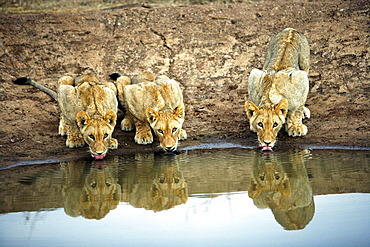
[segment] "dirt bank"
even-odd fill
[[[65,138],[57,135],[58,121],[58,105],[47,95],[29,86],[18,86],[11,83],[16,77],[28,76],[55,90],[58,78],[63,75],[77,75],[87,71],[93,72],[102,80],[108,80],[108,73],[117,72],[129,75],[147,70],[176,79],[182,86],[186,107],[185,127],[189,135],[189,140],[181,142],[182,146],[208,142],[231,142],[257,147],[255,134],[249,130],[243,107],[247,94],[247,79],[252,68],[262,68],[263,58],[271,35],[287,27],[292,27],[305,34],[310,42],[311,52],[310,91],[307,105],[311,111],[311,119],[306,121],[309,131],[307,136],[300,138],[290,138],[282,131],[279,135],[278,147],[295,146],[354,146],[369,147],[370,82],[369,65],[369,49],[370,45],[369,30],[369,1],[350,1],[352,2],[294,3],[276,2],[252,4],[146,8],[138,7],[83,13],[25,14],[0,14],[0,127],[0,155],[3,166],[20,160],[61,159],[87,155],[87,148],[69,149],[65,148]],[[153,150],[158,144],[139,146],[133,143],[133,133],[124,133],[117,128],[114,135],[120,141],[120,148],[111,153],[120,153],[142,149]]]

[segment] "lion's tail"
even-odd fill
[[[112,80],[117,81],[118,78],[122,76],[120,73],[113,73],[108,76],[112,79]]]
[[[20,77],[14,81],[15,84],[22,85],[31,85],[50,95],[54,100],[58,101],[57,93],[54,91],[50,89],[45,87],[38,83],[27,77]]]

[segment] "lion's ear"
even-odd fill
[[[173,113],[176,117],[181,118],[183,119],[185,116],[185,108],[183,103],[180,104],[180,105],[176,107],[173,111]]]
[[[276,104],[275,110],[278,114],[279,112],[285,117],[286,117],[288,110],[288,100],[286,98],[283,98],[283,100],[282,98],[278,104],[277,106]]]
[[[258,197],[261,193],[262,191],[259,187],[257,183],[255,181],[251,180],[248,190],[248,196],[253,199]]]
[[[81,128],[88,124],[88,123],[90,119],[89,115],[85,112],[79,112],[76,116],[77,126],[78,124],[79,128]]]
[[[250,119],[253,115],[255,112],[259,111],[258,105],[257,107],[253,102],[249,101],[246,101],[245,104],[245,110],[248,118]]]
[[[105,114],[104,119],[109,125],[114,126],[115,126],[117,118],[117,114],[112,110],[109,111]]]
[[[151,108],[147,108],[146,111],[146,115],[149,122],[151,124],[157,120],[159,116],[158,112]]]

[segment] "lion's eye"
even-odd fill
[[[108,134],[104,134],[104,139],[106,139],[109,135]]]
[[[278,180],[280,179],[279,173],[278,175],[276,172],[275,177],[275,179]]]
[[[108,182],[105,183],[107,187],[110,187],[111,184]]]
[[[261,181],[264,181],[265,180],[265,176],[266,175],[262,174],[260,176]]]
[[[96,188],[97,187],[97,183],[95,182],[94,181],[91,185],[92,188]]]
[[[90,139],[95,140],[95,136],[91,134],[89,136]]]
[[[263,123],[261,122],[260,121],[257,125],[262,128],[263,128]]]
[[[157,133],[163,134],[165,132],[161,129],[156,130],[159,132]]]
[[[273,125],[273,128],[276,128],[278,125],[279,124],[275,122]]]
[[[177,130],[177,128],[173,128],[172,131],[172,133],[175,133]]]

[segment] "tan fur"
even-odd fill
[[[187,183],[179,166],[178,161],[182,159],[182,154],[172,156],[154,155],[154,153],[137,153],[131,162],[132,164],[126,171],[124,175],[120,179],[122,186],[122,193],[121,200],[129,203],[136,208],[145,208],[146,210],[161,211],[170,209],[178,205],[186,203],[188,199],[188,192]]]
[[[308,108],[304,107],[307,97],[309,89],[308,75],[309,67],[309,45],[306,37],[302,34],[291,28],[287,28],[272,37],[266,53],[263,71],[257,69],[253,69],[248,80],[248,86],[249,100],[245,104],[245,108],[250,124],[251,130],[257,133],[260,146],[267,146],[274,147],[276,140],[276,136],[281,127],[285,124],[285,128],[290,136],[303,136],[307,134],[307,127],[301,122],[304,117],[310,118],[310,112]]]
[[[274,192],[279,192],[283,197],[288,198],[291,196],[291,192],[290,181],[281,164],[279,164],[276,160],[272,159],[263,158],[259,157],[256,162],[253,170],[252,179],[249,186],[248,193],[249,197],[253,199],[258,197],[261,193],[265,191]]]
[[[118,165],[118,158],[116,155],[105,161],[102,160],[96,161],[93,164],[85,159],[82,159],[61,163],[61,168],[64,173],[63,186],[62,194],[65,213],[70,216],[75,217],[82,216],[87,219],[102,219],[119,204],[121,197],[121,187],[118,181],[117,173]]]
[[[116,208],[120,201],[121,190],[121,186],[119,185],[118,180],[113,174],[110,166],[104,166],[98,167],[92,166],[90,173],[86,177],[80,199],[81,207],[81,215],[88,219],[100,219],[105,217],[111,210]]]
[[[312,220],[314,213],[314,202],[312,188],[309,181],[304,161],[304,157],[310,154],[308,150],[292,150],[288,155],[280,156],[256,154],[253,166],[252,178],[248,190],[249,197],[253,199],[255,206],[261,209],[270,208],[275,216],[276,221],[280,224],[287,230],[292,230],[303,229]]]
[[[66,146],[72,148],[83,146],[85,142],[89,145],[90,151],[93,156],[100,155],[105,155],[108,149],[116,149],[118,145],[117,140],[111,137],[116,123],[117,115],[116,115],[118,104],[116,97],[116,86],[112,83],[101,83],[93,76],[89,75],[85,75],[75,78],[68,76],[60,77],[58,92],[58,101],[61,112],[61,117],[59,127],[59,135],[67,135]]]
[[[118,93],[118,97],[121,103],[126,109],[126,114],[121,123],[122,130],[129,131],[136,127],[135,142],[139,144],[149,144],[153,142],[153,138],[151,128],[159,139],[161,147],[166,151],[175,151],[178,144],[178,140],[183,140],[187,138],[186,131],[181,128],[184,121],[185,111],[182,93],[179,85],[175,80],[171,80],[165,76],[154,77],[151,73],[144,73],[131,79],[125,76],[119,77],[116,82]]]

